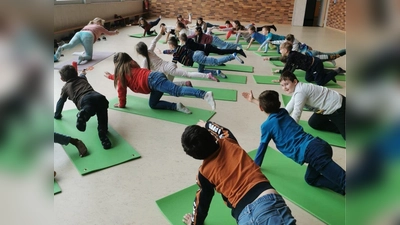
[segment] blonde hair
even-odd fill
[[[101,25],[104,26],[105,20],[101,18],[97,17],[92,20],[88,22],[90,23],[88,24],[95,24],[100,21]]]

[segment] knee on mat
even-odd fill
[[[150,103],[149,101],[149,107],[152,109],[156,109],[156,107],[157,103]]]

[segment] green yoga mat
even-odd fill
[[[270,56],[271,57],[280,57],[280,54],[275,51],[268,51],[267,53],[263,52],[261,52],[255,51],[254,54],[264,57]]]
[[[224,73],[227,77],[225,80],[225,78],[221,78],[217,76],[217,77],[220,81],[221,82],[225,83],[229,83],[246,84],[247,82],[247,76],[239,75],[228,74]],[[209,81],[216,82],[214,81],[209,79],[199,78],[195,78],[179,77],[175,77],[175,79],[187,79],[198,80]]]
[[[221,70],[234,71],[243,72],[247,72],[251,73],[254,71],[254,67],[252,66],[241,65],[231,64],[227,64],[224,66],[205,66],[206,69],[212,69],[217,70],[217,69]],[[194,63],[193,67],[196,68],[198,68],[198,63]],[[183,66],[186,67],[188,66]]]
[[[62,192],[60,187],[56,180],[54,178],[54,195]]]
[[[229,89],[216,88],[206,87],[195,86],[193,87],[204,91],[212,91],[213,93],[214,100],[231,101],[237,101],[237,90]],[[183,96],[181,97],[186,97],[195,98],[194,96]],[[164,94],[167,95],[169,94]]]
[[[284,63],[280,61],[276,60],[272,60],[270,61],[274,66],[283,67],[284,67]],[[332,63],[328,62],[323,62],[324,68],[335,68],[335,67]]]
[[[343,148],[347,147],[346,146],[346,142],[342,137],[340,134],[329,132],[317,130],[314,129],[309,126],[307,121],[300,120],[298,124],[302,126],[305,132],[306,132],[314,136],[315,137],[319,137],[324,140],[331,145]]]
[[[151,109],[148,104],[148,99],[134,96],[128,95],[126,108],[116,108],[112,106],[118,102],[118,98],[110,99],[110,109],[128,113],[135,114],[143,116],[177,123],[187,125],[192,125],[196,124],[200,120],[206,121],[210,119],[215,113],[214,111],[206,110],[193,107],[186,105],[185,106],[191,110],[193,114],[185,114],[181,112],[169,110]],[[210,107],[204,100],[204,107]],[[173,102],[179,102],[179,99],[178,99]]]
[[[129,35],[129,37],[140,38],[144,38],[143,35],[143,33],[138,33],[140,34],[135,34]],[[150,35],[146,34],[145,37],[157,36],[157,34],[153,33]]]
[[[333,225],[340,225],[344,224],[345,216],[345,198],[337,193],[327,190],[310,186],[304,181],[304,177],[306,166],[301,166],[285,156],[269,147],[262,166],[262,171],[271,182],[272,186],[283,196],[291,201],[325,223]],[[194,199],[198,186],[194,185],[156,201],[159,208],[172,225],[178,225],[182,224],[182,218],[184,214],[192,212],[192,207]],[[213,200],[210,207],[209,213],[205,222],[208,225],[233,225],[237,223],[231,215],[230,210],[224,203],[219,193],[215,193]],[[256,151],[249,152],[250,157],[255,157]]]
[[[54,131],[57,132],[81,139],[87,147],[89,152],[87,156],[80,158],[77,148],[70,144],[66,146],[62,146],[69,157],[81,175],[84,175],[96,171],[111,167],[140,157],[140,154],[109,125],[109,131],[107,135],[112,143],[112,149],[104,150],[98,137],[97,130],[97,120],[96,116],[91,118],[87,123],[86,132],[80,132],[76,127],[76,115],[78,111],[77,109],[64,111],[62,113],[63,116],[61,120],[54,120]]]
[[[244,40],[241,40],[237,43],[240,44],[244,47],[242,48],[246,48],[247,47],[249,43]],[[237,40],[235,39],[230,39],[226,40],[223,40],[230,43],[233,43]],[[253,45],[257,46],[261,45],[257,42],[253,42],[252,45],[253,47]]]
[[[253,77],[257,84],[265,84],[280,85],[280,83],[278,82],[271,82],[274,80],[279,80],[279,77],[277,76],[273,76],[257,75],[253,75]],[[333,82],[334,81],[329,81],[328,83],[324,85],[324,87],[331,88],[343,88],[342,86],[338,84]],[[297,77],[299,81],[299,82],[308,83],[305,79],[304,77],[299,76]]]

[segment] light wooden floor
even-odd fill
[[[57,173],[57,179],[63,191],[54,197],[54,214],[58,225],[129,224],[151,224],[169,224],[156,205],[155,201],[195,183],[195,179],[200,162],[189,157],[183,152],[180,142],[180,136],[184,129],[184,125],[162,121],[140,116],[109,110],[109,124],[131,144],[141,154],[142,158],[84,176],[79,174],[60,145],[54,144],[54,169]],[[252,90],[256,96],[267,88],[282,92],[279,85],[259,85],[254,82],[251,73],[239,73],[248,77],[247,84],[241,84],[219,83],[207,81],[192,81],[195,85],[235,89],[238,90],[238,102],[217,101],[217,114],[211,119],[231,129],[245,150],[250,151],[258,147],[260,136],[259,128],[266,116],[254,105],[241,98],[241,92]],[[285,35],[291,33],[301,41],[310,45],[315,49],[326,52],[336,51],[345,47],[345,39],[346,33],[328,28],[306,27],[295,27],[277,24],[277,34]],[[107,36],[107,41],[95,42],[94,51],[120,51],[127,52],[135,60],[141,63],[142,59],[135,51],[135,45],[140,41],[150,44],[152,38],[129,38],[127,34],[142,33],[141,27],[130,27],[120,28],[120,34],[116,36]],[[111,81],[103,77],[104,71],[113,71],[114,67],[112,56],[94,66],[94,70],[88,72],[88,78],[95,90],[103,94],[109,99],[116,97],[117,93]],[[270,75],[272,66],[253,53],[248,52],[248,57],[244,58],[245,64],[255,66],[254,73]],[[286,201],[300,225],[315,225],[323,223],[287,200]],[[209,105],[202,99],[162,97],[175,102],[180,101],[185,105],[209,109]],[[59,78],[59,72],[54,70],[54,103],[57,102],[63,82]],[[334,151],[334,160],[345,169],[345,149],[333,147]],[[66,60],[72,57],[72,52],[83,51],[82,45],[64,52],[65,56],[60,60]],[[346,56],[336,60],[338,66],[346,68]],[[71,101],[67,101],[64,110],[70,109],[75,107]],[[161,19],[169,26],[174,24],[174,19]],[[302,114],[302,119],[307,119],[311,114],[306,112]],[[167,45],[158,44],[158,48],[162,50],[167,49]],[[172,60],[170,55],[161,55],[164,60]],[[222,24],[224,21],[208,21],[217,24]],[[345,88],[336,90],[345,95]],[[338,81],[339,85],[346,86],[345,82]],[[239,64],[236,60],[231,62]]]

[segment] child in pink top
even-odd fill
[[[59,47],[56,52],[54,56],[55,61],[59,61],[62,51],[66,49],[70,49],[74,47],[79,44],[83,45],[85,51],[85,55],[79,56],[78,60],[78,64],[85,60],[90,61],[92,60],[93,52],[93,45],[102,33],[108,35],[114,35],[119,33],[118,30],[113,31],[109,31],[103,27],[105,22],[103,19],[96,17],[94,20],[90,21],[88,25],[87,25],[80,31],[76,33],[69,43]]]

